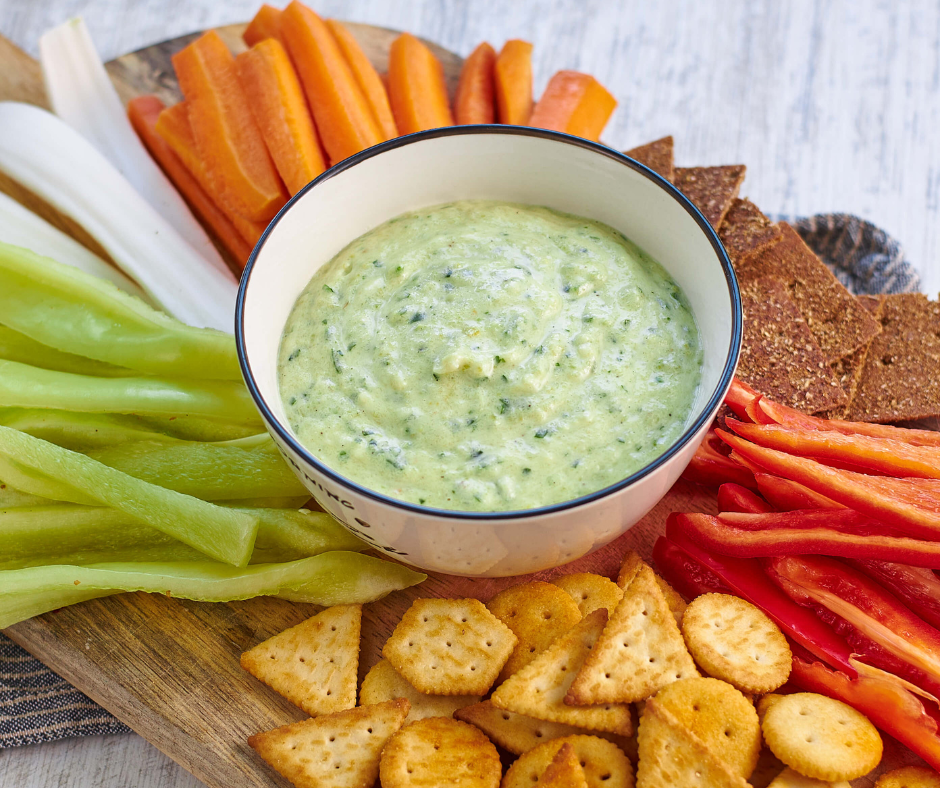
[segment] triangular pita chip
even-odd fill
[[[728,165],[711,167],[675,168],[674,184],[698,208],[713,227],[717,229],[721,224],[739,190],[744,178],[746,169],[744,165]]]
[[[299,788],[372,788],[378,776],[381,753],[388,739],[402,726],[409,709],[408,700],[396,699],[385,703],[355,708],[291,724],[251,736],[247,743],[278,772]]]
[[[651,569],[644,564],[624,593],[623,597],[573,682],[565,700],[574,704],[628,703],[646,699],[668,684],[680,679],[699,675],[672,614]]]
[[[587,782],[576,753],[570,743],[566,742],[561,747],[539,780],[537,784],[543,788],[587,788]]]
[[[671,182],[674,178],[674,146],[673,137],[670,135],[638,147],[625,151],[626,155],[640,162]]]
[[[607,609],[600,608],[584,618],[534,660],[500,685],[491,697],[494,706],[528,716],[594,730],[601,730],[629,736],[632,731],[632,722],[629,706],[622,704],[610,704],[576,707],[565,705],[564,699],[573,678],[590,652],[607,619]]]
[[[663,788],[667,786],[700,786],[704,788],[749,788],[748,783],[739,775],[732,774],[727,767],[714,757],[703,744],[680,724],[670,712],[664,709],[653,698],[646,703],[639,727],[639,763],[635,788]]]
[[[264,641],[242,655],[240,661],[243,668],[312,716],[327,714],[354,707],[356,703],[360,634],[362,605],[342,605],[325,609],[313,617]]]

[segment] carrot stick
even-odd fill
[[[454,111],[456,123],[460,125],[469,124],[490,124],[495,122],[495,86],[494,69],[496,58],[495,49],[488,43],[483,41],[464,62],[455,96]]]
[[[299,80],[283,45],[276,39],[266,39],[236,57],[236,67],[240,83],[277,169],[292,196],[326,169],[316,132]]]
[[[531,56],[533,44],[520,40],[509,40],[505,44],[495,62],[494,68],[497,103],[497,114],[499,123],[514,125],[527,125],[532,111],[532,79]]]
[[[261,41],[268,38],[279,39],[279,28],[280,10],[268,4],[263,4],[246,28],[242,35],[243,40],[248,47],[252,47]]]
[[[442,65],[426,45],[409,33],[403,33],[393,42],[390,50],[388,75],[389,85],[389,95],[393,112],[399,131],[405,134],[438,127],[454,125],[449,103]]]
[[[216,31],[210,31],[172,57],[172,61],[187,105],[191,127],[199,155],[205,166],[208,177],[214,187],[212,191],[228,209],[254,221],[268,221],[284,203],[284,189],[237,78],[233,57]]]
[[[597,141],[617,104],[616,100],[593,76],[573,71],[559,71],[551,78],[545,91],[532,112],[528,125],[535,127],[559,131]]]
[[[252,247],[256,244],[266,227],[266,223],[248,220],[231,211],[217,200],[211,183],[198,153],[189,120],[189,113],[183,101],[162,111],[157,119],[155,128],[160,137],[166,142],[203,189],[216,203],[246,242]]]
[[[328,19],[326,22],[356,79],[359,86],[372,112],[374,118],[385,140],[392,139],[398,136],[398,130],[392,113],[386,88],[381,78],[353,35],[343,24],[336,20]]]
[[[383,136],[351,69],[330,30],[319,16],[300,2],[294,0],[282,11],[280,28],[281,36],[295,65],[310,106],[325,149],[332,165],[364,149],[383,141]]]
[[[185,165],[156,130],[157,118],[166,107],[158,97],[151,95],[142,95],[131,100],[127,106],[128,117],[134,129],[151,155],[175,186],[195,214],[238,263],[243,269],[251,252],[251,247],[201,186]]]

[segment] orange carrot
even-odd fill
[[[323,144],[332,165],[364,149],[383,141],[383,136],[351,69],[330,30],[319,16],[297,0],[293,0],[282,12],[280,28],[281,36],[295,65],[312,111]]]
[[[553,76],[532,113],[528,126],[555,130],[597,141],[617,104],[616,100],[593,76],[573,71],[559,71]]]
[[[261,41],[270,38],[279,38],[279,26],[280,10],[268,4],[263,4],[246,28],[241,36],[248,47],[252,47]]]
[[[141,95],[131,100],[127,106],[128,117],[134,129],[151,155],[184,198],[197,217],[207,226],[217,239],[238,263],[243,268],[252,249],[222,211],[217,206],[180,159],[156,130],[157,117],[166,107],[158,97],[151,95]]]
[[[402,33],[391,45],[388,76],[391,106],[400,132],[406,134],[438,127],[454,125],[447,94],[442,65],[426,45],[409,33]]]
[[[210,31],[176,54],[172,60],[187,106],[191,128],[199,154],[213,188],[212,192],[229,210],[254,221],[267,221],[273,217],[284,201],[284,189],[237,78],[233,57],[216,31]]]
[[[326,169],[315,127],[298,78],[285,49],[277,39],[266,39],[236,57],[236,67],[240,83],[277,169],[292,196]]]
[[[533,44],[520,40],[508,40],[495,61],[494,69],[499,124],[527,125],[532,111],[532,79],[531,56]]]
[[[328,19],[326,23],[338,44],[372,112],[374,118],[385,140],[392,139],[398,136],[398,132],[389,102],[388,94],[380,76],[350,31],[341,23],[336,20]]]
[[[220,204],[214,194],[212,186],[198,152],[189,121],[189,114],[184,102],[165,108],[156,120],[155,128],[160,137],[165,141],[202,188],[216,203],[248,245],[252,247],[256,244],[266,227],[266,223],[248,220],[228,210],[225,205]]]
[[[490,124],[495,122],[495,97],[494,68],[496,57],[495,49],[488,43],[483,41],[464,62],[456,92],[454,106],[456,124]]]

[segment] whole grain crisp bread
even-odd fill
[[[696,205],[713,227],[717,229],[722,223],[734,200],[737,196],[744,178],[746,169],[745,165],[724,165],[726,166],[679,168],[675,169],[674,182],[677,188]]]
[[[847,356],[832,363],[832,369],[847,396],[848,401],[845,406],[820,414],[828,418],[843,419],[848,412],[855,397],[872,341],[871,341]],[[860,295],[856,297],[880,324],[883,308],[883,296]]]
[[[736,272],[743,282],[769,276],[783,280],[791,296],[828,363],[844,357],[868,343],[879,331],[878,323],[860,303],[836,278],[806,244],[795,230],[786,223],[779,223],[783,239],[761,251],[743,258],[736,266]]]
[[[848,420],[882,423],[925,418],[940,415],[940,304],[919,293],[885,295],[880,322],[882,331],[871,343],[854,397],[845,416]]]
[[[782,239],[782,230],[759,210],[755,204],[746,198],[733,200],[731,205],[718,231],[719,236],[734,264],[750,254],[761,251]]]
[[[737,375],[742,381],[776,402],[810,413],[839,408],[846,404],[847,398],[830,366],[783,282],[773,277],[762,277],[745,281],[741,286],[742,307],[744,315],[743,339]]]
[[[626,151],[626,155],[638,161],[659,174],[671,182],[674,180],[674,146],[673,137],[670,135]]]

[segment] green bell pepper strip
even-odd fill
[[[163,443],[152,441],[142,441],[89,451],[89,456],[109,466],[142,480],[179,492],[206,500],[217,501],[250,497],[301,496],[307,490],[280,455],[260,448],[248,450],[229,445],[223,446],[204,443]]]
[[[244,566],[250,558],[259,523],[258,518],[248,513],[217,506],[183,494],[161,488],[120,472],[79,453],[70,451],[7,427],[0,427],[0,477],[24,492],[55,498],[50,492],[58,492],[59,498],[77,503],[92,502],[117,509],[172,536],[211,557],[238,566]],[[11,473],[20,472],[20,478],[12,478]]]
[[[41,343],[65,352],[160,376],[241,381],[233,336],[219,331],[187,326],[120,290],[111,283],[10,244],[0,243],[0,315],[3,323]]]
[[[106,377],[125,377],[140,374],[135,371],[58,350],[35,340],[5,325],[0,325],[0,358],[42,368],[76,374]]]
[[[332,551],[317,556],[284,563],[260,564],[237,568],[209,561],[120,564],[100,564],[84,567],[57,565],[0,571],[0,628],[5,628],[26,618],[79,601],[75,596],[120,591],[143,591],[198,601],[221,602],[267,595],[326,606],[372,602],[390,593],[422,582],[426,576],[399,564],[352,552]]]
[[[144,377],[102,378],[47,370],[11,361],[0,360],[0,407],[50,408],[87,413],[162,414],[192,415],[256,426],[255,433],[263,430],[263,424],[242,381],[200,381]]]
[[[216,442],[233,440],[254,436],[258,428],[192,416],[170,416],[158,415],[145,417],[131,414],[87,413],[63,410],[8,407],[0,409],[0,425],[7,426],[75,451],[85,451],[132,441],[153,440],[171,442],[183,440]]]

